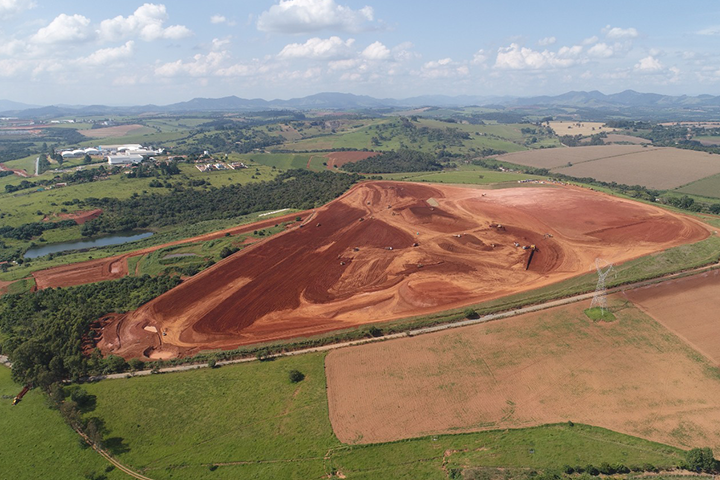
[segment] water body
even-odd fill
[[[147,238],[154,234],[151,232],[134,232],[122,232],[114,235],[101,237],[92,239],[80,240],[52,244],[34,247],[30,249],[25,253],[24,257],[30,259],[40,257],[51,253],[55,253],[115,245],[123,244]]]

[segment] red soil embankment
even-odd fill
[[[130,357],[146,355],[155,358],[189,354],[209,348],[234,348],[241,345],[317,334],[363,324],[437,312],[544,286],[590,271],[597,256],[617,263],[675,246],[700,240],[710,235],[706,227],[695,220],[654,207],[582,189],[566,188],[532,188],[493,190],[393,182],[370,182],[357,185],[342,197],[321,208],[300,227],[296,227],[243,250],[120,319],[114,335],[106,335],[100,345],[104,352]],[[537,246],[530,269],[524,270],[529,252],[521,246]],[[149,335],[147,326],[163,334]]]

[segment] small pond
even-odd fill
[[[123,244],[147,238],[154,234],[151,232],[142,232],[132,231],[130,232],[123,232],[108,236],[57,243],[37,246],[30,249],[25,253],[24,257],[30,259],[40,257],[48,254],[69,251]]]

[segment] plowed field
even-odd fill
[[[661,284],[627,292],[627,297],[644,311],[667,327],[716,364],[720,366],[720,271],[716,270],[701,275],[665,282]]]
[[[335,167],[340,167],[348,163],[352,163],[379,154],[375,152],[359,151],[343,151],[339,152],[334,152],[324,155],[328,159],[327,164],[327,169],[332,169]]]
[[[106,327],[101,350],[128,357],[168,358],[210,348],[234,348],[241,345],[315,334],[362,324],[436,312],[547,285],[588,271],[597,256],[616,263],[709,236],[705,227],[691,219],[652,207],[577,188],[534,188],[491,190],[391,182],[374,182],[358,185],[340,198],[317,210],[302,226],[294,228],[239,252]],[[521,246],[537,245],[530,268],[526,269],[529,252]]]
[[[375,443],[434,434],[525,427],[567,421],[586,423],[684,448],[709,446],[716,449],[720,446],[720,384],[715,369],[664,327],[630,305],[622,306],[622,298],[611,299],[617,320],[611,323],[591,322],[582,311],[590,302],[515,317],[506,320],[414,337],[335,350],[326,357],[330,419],[337,437],[345,443]]]

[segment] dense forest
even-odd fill
[[[342,194],[362,177],[355,175],[343,175],[330,172],[319,173],[307,170],[290,170],[280,174],[272,181],[240,185],[231,185],[218,188],[198,189],[187,189],[166,194],[150,193],[123,200],[108,198],[87,200],[93,207],[102,208],[104,212],[100,217],[83,225],[82,234],[88,236],[103,232],[115,232],[141,228],[188,224],[204,220],[232,218],[259,211],[287,208],[307,209],[324,204]]]
[[[45,387],[61,379],[124,370],[125,361],[117,357],[83,356],[82,351],[91,324],[107,313],[130,311],[176,286],[181,282],[178,277],[162,276],[154,277],[142,276],[67,288],[47,289],[21,295],[6,295],[0,298],[0,328],[2,353],[9,356],[13,364],[12,374],[15,381]]]
[[[441,170],[443,167],[438,161],[435,155],[414,150],[402,149],[402,150],[386,152],[369,158],[352,163],[345,164],[342,168],[347,171],[351,172],[375,174],[380,173],[412,172]]]

